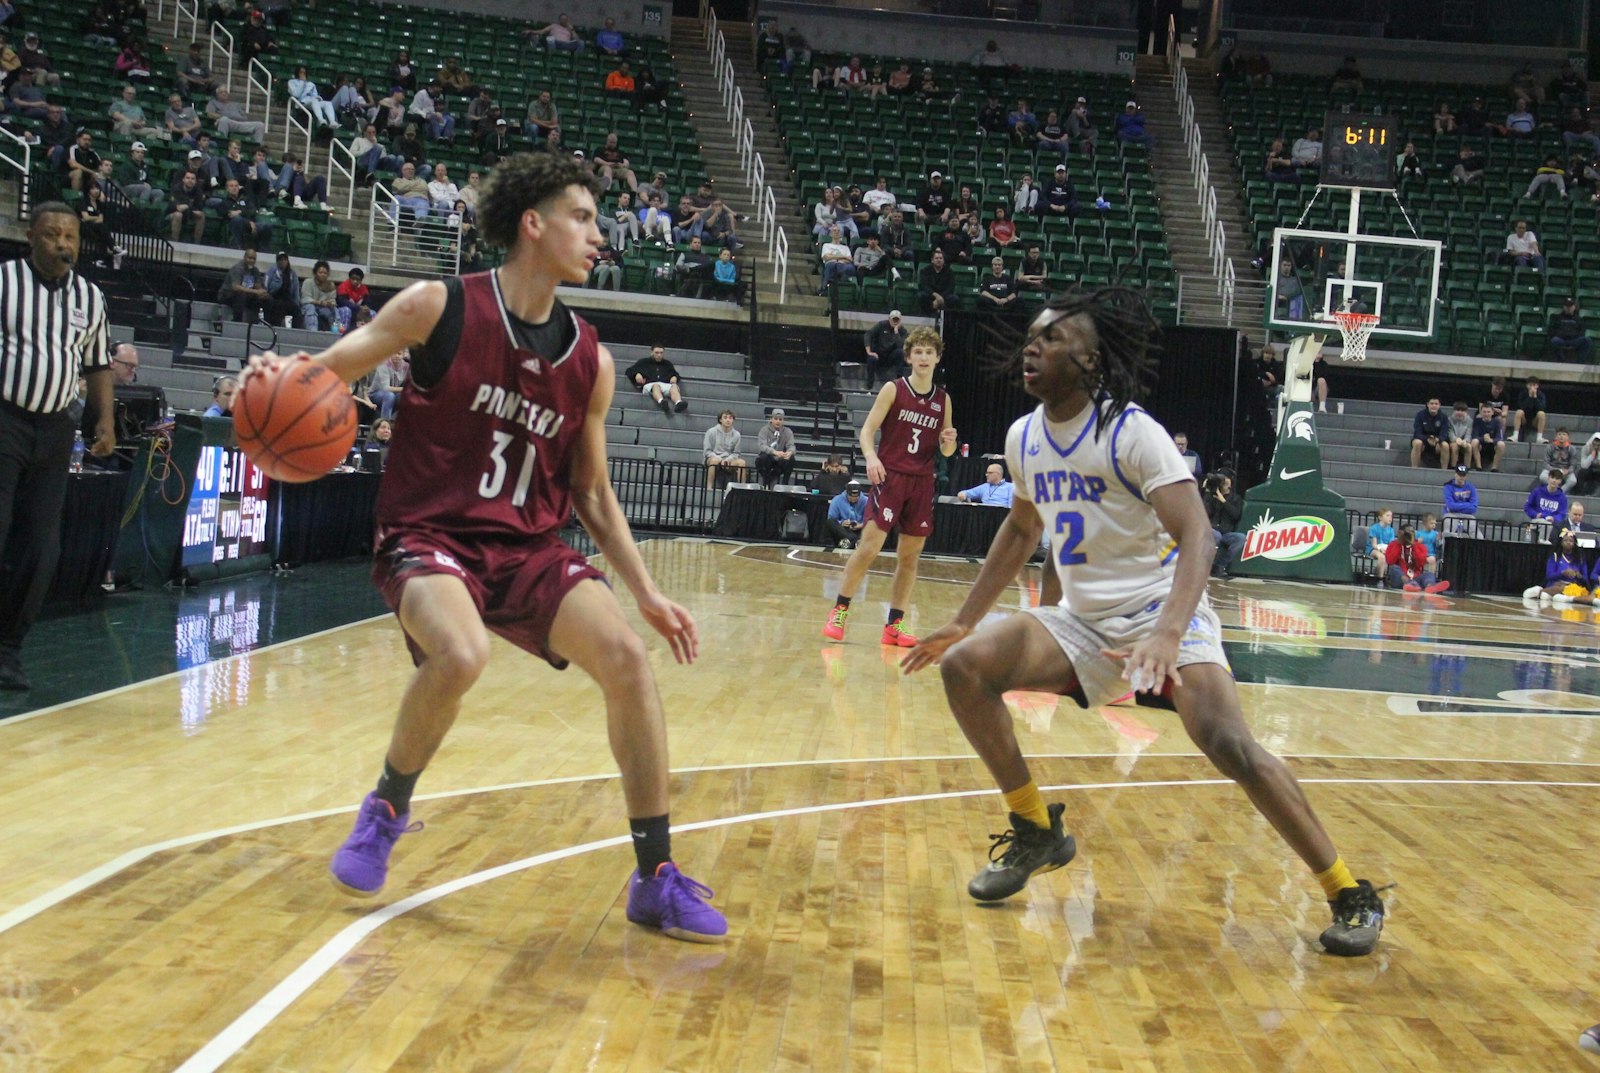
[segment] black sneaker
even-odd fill
[[[1071,862],[1076,852],[1074,839],[1064,833],[1062,818],[1065,804],[1055,803],[1047,807],[1051,825],[1045,829],[1014,813],[1009,814],[1011,829],[991,837],[990,864],[969,881],[968,893],[978,901],[1002,900],[1022,890],[1032,875],[1057,869]]]
[[[1331,954],[1347,957],[1363,956],[1375,950],[1382,929],[1386,910],[1378,890],[1367,880],[1357,880],[1357,886],[1343,889],[1335,900],[1329,903],[1333,914],[1333,923],[1322,933],[1320,940],[1325,950]]]

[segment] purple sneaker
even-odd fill
[[[351,834],[333,857],[329,870],[334,886],[355,897],[372,897],[380,892],[385,882],[389,855],[401,834],[422,830],[422,823],[408,825],[409,813],[396,816],[390,803],[370,792],[363,801]]]
[[[631,877],[626,916],[630,922],[659,929],[671,937],[693,942],[710,943],[722,942],[727,936],[727,922],[723,915],[705,902],[714,892],[681,873],[673,862],[661,864],[654,878],[642,878],[636,870]]]

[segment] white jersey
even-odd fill
[[[1160,487],[1194,479],[1187,464],[1165,429],[1142,408],[1130,404],[1096,435],[1096,406],[1090,405],[1063,424],[1048,421],[1042,404],[1033,413],[1015,421],[1007,436],[1006,459],[1015,480],[1014,497],[1031,501],[1043,519],[1063,593],[1063,605],[1086,620],[1131,615],[1169,595],[1177,557],[1176,544],[1162,526],[1147,497]]]

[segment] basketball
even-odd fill
[[[344,460],[354,443],[358,427],[357,408],[347,384],[323,364],[295,359],[247,378],[239,392],[234,407],[235,428],[240,449],[271,479],[295,483],[307,482],[320,478]]]

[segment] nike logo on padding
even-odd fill
[[[1314,469],[1308,469],[1297,471],[1289,471],[1286,469],[1281,469],[1279,475],[1279,479],[1285,481],[1291,480],[1317,471]]]

